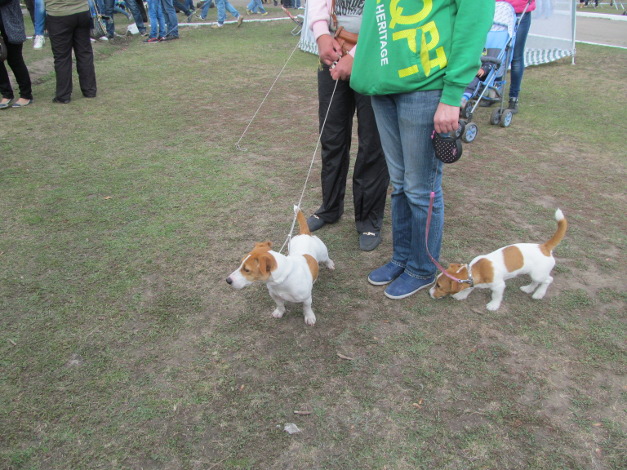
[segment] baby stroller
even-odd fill
[[[304,20],[304,16],[299,14],[300,15],[294,16],[285,6],[281,6],[283,11],[292,21],[295,25],[291,32],[292,36],[296,36],[300,35],[303,26]]]
[[[484,54],[481,59],[483,69],[485,73],[481,78],[477,78],[470,84],[465,93],[467,95],[470,91],[471,95],[461,108],[462,142],[473,142],[478,134],[478,126],[471,121],[475,111],[482,101],[488,105],[499,103],[499,107],[492,112],[490,119],[491,124],[509,128],[513,117],[512,110],[506,109],[505,98],[506,73],[511,62],[518,24],[514,9],[509,3],[497,0],[495,10],[493,24],[487,36]],[[526,7],[520,18],[526,13]]]

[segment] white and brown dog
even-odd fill
[[[567,229],[567,222],[561,210],[557,209],[555,215],[557,223],[557,230],[551,239],[542,244],[523,243],[506,246],[486,255],[481,255],[473,259],[469,265],[451,264],[446,271],[450,275],[457,280],[452,279],[443,273],[438,276],[434,285],[430,290],[431,297],[437,299],[449,295],[458,300],[466,299],[475,287],[492,289],[492,300],[487,305],[487,310],[496,311],[500,306],[505,288],[505,281],[521,274],[527,274],[531,277],[532,283],[520,288],[523,292],[531,294],[533,299],[542,299],[553,280],[550,274],[555,264],[555,260],[551,251],[562,241]]]
[[[304,320],[307,325],[315,325],[316,318],[312,309],[312,294],[313,284],[318,276],[319,263],[324,263],[332,271],[335,267],[333,261],[329,258],[328,251],[323,242],[316,236],[311,235],[304,214],[295,206],[299,228],[299,235],[295,236],[290,240],[287,256],[271,250],[272,243],[268,241],[257,243],[251,252],[245,256],[239,268],[227,277],[226,282],[236,289],[241,289],[257,281],[265,282],[271,296],[276,303],[277,307],[272,313],[273,317],[280,318],[285,314],[285,301],[303,303]]]

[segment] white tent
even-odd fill
[[[532,12],[532,23],[525,50],[525,65],[537,65],[557,60],[566,57],[575,55],[575,22],[576,8],[574,0],[536,0],[536,10]],[[301,50],[317,55],[317,46],[308,25],[308,17],[305,11],[304,23],[299,44]]]

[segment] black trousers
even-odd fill
[[[4,31],[1,31],[7,50],[7,58],[6,62],[12,70],[19,88],[20,93],[19,97],[29,100],[33,98],[31,82],[30,76],[22,55],[23,44],[13,44],[9,43]],[[6,66],[4,62],[0,62],[0,93],[3,98],[12,99],[15,97]]]
[[[72,51],[75,56],[80,88],[85,97],[95,97],[97,91],[93,52],[90,39],[91,16],[88,11],[67,16],[46,16],[46,23],[54,59],[54,65],[56,76],[56,98],[60,100],[69,100],[72,93]]]
[[[381,229],[389,180],[389,176],[371,104],[370,97],[360,94],[351,89],[348,81],[339,80],[334,94],[335,81],[330,75],[328,66],[321,64],[318,74],[319,126],[322,130],[321,145],[322,169],[321,173],[322,195],[322,204],[315,214],[326,222],[333,223],[343,215],[346,181],[349,168],[354,115],[357,111],[357,122],[358,146],[353,175],[353,199],[357,232],[379,231]],[[332,104],[329,110],[329,103],[333,95]]]

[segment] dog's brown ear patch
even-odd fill
[[[265,250],[267,251],[271,249],[272,247],[272,242],[270,241],[263,241],[265,242],[260,242],[256,243],[254,249]]]
[[[274,257],[268,253],[263,253],[258,256],[259,268],[260,273],[265,279],[269,276],[271,272],[277,268],[277,264]]]

